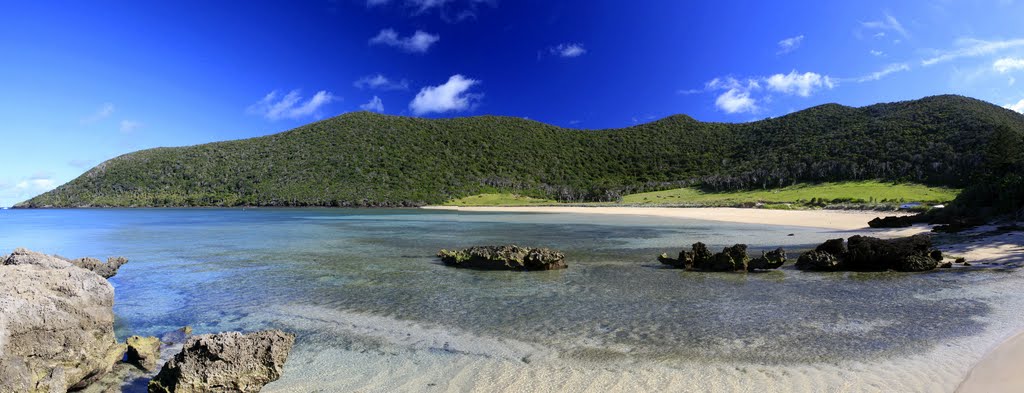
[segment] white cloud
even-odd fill
[[[874,56],[879,57],[881,57],[885,55],[885,53],[881,51],[875,50],[870,50],[869,53]]]
[[[787,54],[794,51],[800,47],[804,38],[804,35],[797,36],[784,39],[778,42],[779,49],[777,53],[779,55]]]
[[[741,90],[737,88],[730,88],[724,93],[717,97],[716,102],[717,107],[729,114],[754,112],[758,109],[756,104],[756,100],[750,97],[750,92]]]
[[[248,113],[262,116],[269,120],[278,120],[284,118],[295,119],[308,116],[315,115],[320,108],[329,103],[338,99],[329,92],[323,90],[319,91],[312,97],[303,103],[299,90],[293,90],[280,98],[279,93],[275,91],[270,92],[261,100],[247,109]]]
[[[96,112],[80,120],[80,124],[90,124],[95,123],[107,118],[112,115],[115,111],[115,106],[111,103],[104,103]]]
[[[395,30],[388,28],[382,30],[374,37],[369,40],[369,44],[373,45],[380,44],[395,47],[411,53],[425,53],[435,43],[440,39],[439,35],[433,35],[417,29],[410,37],[400,37]]]
[[[1004,106],[1007,110],[1008,109],[1024,114],[1024,99],[1023,99],[1014,104],[1008,104]]]
[[[470,108],[483,96],[479,94],[469,94],[468,89],[481,82],[457,74],[450,77],[446,83],[438,86],[430,86],[422,88],[409,105],[414,114],[420,115],[430,113],[441,113],[451,111],[462,111]]]
[[[1009,57],[996,60],[993,64],[993,69],[1001,73],[1008,73],[1012,71],[1020,70],[1024,70],[1024,58],[1012,58]]]
[[[371,100],[364,104],[360,105],[360,109],[368,111],[372,111],[380,113],[384,113],[384,107],[381,99],[377,96],[373,96]]]
[[[403,79],[399,81],[392,80],[383,75],[378,73],[378,74],[363,77],[353,83],[354,86],[361,89],[374,89],[387,91],[388,90],[408,90],[408,80]]]
[[[823,88],[831,89],[836,85],[836,81],[828,76],[823,76],[819,74],[811,72],[807,72],[803,74],[798,74],[795,70],[788,74],[776,74],[769,77],[765,80],[768,89],[787,94],[795,94],[804,97],[808,97],[815,90]]]
[[[132,133],[141,127],[142,123],[136,121],[130,120],[122,120],[120,123],[120,131],[123,133]]]
[[[908,71],[911,69],[909,65],[905,63],[895,63],[887,66],[883,69],[857,79],[857,82],[861,82],[876,81],[881,79],[889,75],[897,72]]]
[[[564,43],[549,48],[549,52],[553,55],[559,56],[565,58],[573,58],[581,56],[587,52],[587,51],[583,45],[579,43]]]
[[[922,61],[922,66],[929,66],[940,63],[965,57],[974,57],[987,55],[1007,49],[1024,46],[1024,39],[1018,39],[998,41],[988,41],[973,39],[963,39],[956,42],[959,48],[937,52],[935,56]]]
[[[884,30],[874,34],[874,37],[880,38],[885,36],[885,31],[894,31],[906,38],[909,38],[909,33],[897,19],[890,14],[886,12],[882,20],[865,22],[861,22],[861,28],[875,30]]]

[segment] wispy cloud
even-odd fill
[[[877,57],[881,57],[885,55],[885,53],[881,51],[875,50],[870,50],[869,53],[873,56]]]
[[[298,88],[282,96],[277,91],[273,91],[265,95],[263,99],[247,108],[247,113],[262,116],[269,120],[277,120],[285,118],[296,119],[304,117],[317,115],[319,109],[325,105],[339,99],[329,92],[324,90],[318,91],[313,97],[303,102]]]
[[[549,47],[548,52],[553,55],[565,58],[573,58],[581,56],[587,53],[587,51],[583,45],[579,43],[564,43],[555,46]]]
[[[777,43],[778,47],[777,55],[782,55],[787,54],[796,50],[801,46],[805,36],[803,34],[798,36],[792,37],[781,40]]]
[[[384,107],[381,99],[377,96],[373,96],[370,101],[366,103],[359,106],[363,110],[376,112],[380,113],[384,113]]]
[[[856,79],[856,81],[861,83],[871,81],[876,81],[881,79],[891,74],[899,72],[908,71],[911,69],[908,63],[896,63],[895,64],[891,64],[880,70]]]
[[[393,3],[400,3],[410,11],[411,15],[418,16],[426,14],[436,9],[440,18],[444,21],[450,23],[455,23],[470,19],[475,19],[478,11],[481,5],[487,5],[493,8],[497,6],[498,0],[406,0],[402,1],[384,0],[367,0],[365,5],[369,8],[384,6]]]
[[[1024,70],[1024,58],[1012,58],[1009,57],[996,60],[993,64],[993,69],[1000,73],[1005,74],[1014,71],[1020,70]]]
[[[111,116],[115,112],[115,108],[114,104],[110,103],[104,103],[97,111],[90,115],[81,119],[80,122],[82,124],[90,124],[98,122]]]
[[[704,92],[719,91],[723,92],[716,97],[715,105],[721,110],[729,114],[746,113],[755,113],[761,110],[759,102],[766,102],[770,100],[770,96],[755,97],[755,93],[762,92],[776,93],[807,97],[820,90],[833,88],[838,86],[839,81],[829,76],[811,72],[799,73],[794,70],[787,74],[775,74],[770,76],[739,79],[732,77],[723,77],[715,78],[705,84]],[[693,90],[688,90],[681,93],[689,93]]]
[[[962,39],[957,41],[958,48],[954,49],[939,51],[932,57],[921,61],[922,66],[929,66],[965,57],[975,57],[993,54],[1008,49],[1024,46],[1024,39],[1016,39],[996,41],[988,41],[973,39]]]
[[[463,111],[471,108],[482,98],[482,94],[472,94],[468,92],[470,88],[480,83],[478,80],[470,79],[458,74],[450,77],[446,83],[436,86],[430,86],[422,88],[409,105],[413,113],[419,115],[430,113],[442,113],[452,111]]]
[[[410,53],[426,53],[432,45],[440,40],[440,36],[431,34],[417,29],[411,36],[401,38],[395,30],[388,28],[382,30],[368,41],[370,45],[384,45],[394,47]]]
[[[400,80],[393,80],[379,73],[378,74],[365,76],[359,79],[353,83],[354,86],[361,89],[372,89],[388,91],[389,90],[406,90],[410,87],[408,81],[404,79]]]
[[[140,122],[132,120],[121,120],[119,129],[123,133],[132,133],[139,129],[143,125]]]
[[[884,15],[883,19],[874,21],[861,22],[861,28],[869,30],[883,30],[875,32],[874,36],[878,38],[884,37],[886,32],[889,31],[896,32],[905,38],[909,38],[910,34],[898,20],[889,13],[887,11]]]
[[[1019,100],[1016,104],[1008,104],[1004,106],[1005,108],[1024,114],[1024,99]]]
[[[816,90],[824,88],[831,89],[835,87],[837,83],[833,78],[812,72],[807,72],[800,74],[794,70],[787,74],[776,74],[769,77],[764,81],[769,89],[778,92],[788,94],[793,94],[804,97],[808,97]]]

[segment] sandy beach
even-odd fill
[[[868,229],[867,222],[873,218],[900,214],[892,212],[827,210],[782,210],[731,208],[682,208],[660,207],[587,207],[573,206],[485,207],[429,206],[423,208],[472,212],[552,213],[573,213],[652,216],[754,224],[797,226],[843,230]]]

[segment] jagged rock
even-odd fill
[[[129,260],[123,257],[110,257],[105,264],[98,259],[85,257],[72,260],[69,261],[76,266],[89,270],[105,278],[110,278],[116,275],[118,269]]]
[[[777,269],[784,265],[787,259],[786,252],[782,247],[775,250],[767,252],[762,251],[762,256],[751,260],[748,265],[748,271],[758,270]]]
[[[868,224],[871,228],[899,228],[912,226],[914,222],[913,216],[886,216],[888,217],[881,218],[877,217],[869,221]]]
[[[484,270],[506,270],[525,271],[567,269],[564,254],[547,248],[531,248],[512,245],[503,246],[484,246],[472,247],[459,251],[441,250],[437,255],[445,265],[457,267]]]
[[[863,271],[883,271],[891,269],[901,270],[906,266],[905,259],[912,255],[918,255],[930,258],[929,254],[932,249],[932,243],[930,237],[926,235],[915,235],[910,237],[891,239],[883,239],[856,235],[849,238],[847,246],[848,252],[840,257],[844,264],[846,270]]]
[[[235,332],[199,335],[190,337],[181,351],[165,364],[161,370],[149,383],[148,388],[149,393],[250,392],[259,392],[264,385],[279,378],[295,339],[294,335],[278,330],[268,330],[247,334]]]
[[[686,267],[698,270],[711,270],[713,259],[713,253],[707,248],[705,244],[701,242],[696,242],[691,247],[692,263]]]
[[[151,337],[131,336],[126,341],[127,346],[126,361],[136,365],[144,370],[154,370],[159,360],[161,343],[160,339],[156,337]]]
[[[935,270],[939,265],[938,261],[926,255],[908,255],[899,261],[893,268],[895,270],[905,272],[916,272]]]
[[[188,337],[192,335],[192,326],[186,326],[166,333],[161,336],[160,341],[166,344],[181,344],[185,342]]]
[[[724,248],[722,252],[712,254],[704,243],[698,242],[691,245],[691,251],[681,250],[678,259],[674,259],[663,253],[658,259],[664,264],[679,268],[685,268],[693,270],[722,272],[733,271],[743,271],[757,269],[773,269],[781,266],[785,259],[785,252],[781,248],[768,254],[761,253],[763,258],[767,255],[771,255],[772,263],[765,259],[757,260],[757,267],[754,267],[753,262],[747,253],[747,245],[739,244]],[[782,260],[776,264],[780,252]]]
[[[658,260],[662,264],[678,268],[684,267],[684,265],[680,259],[672,258],[666,253],[662,253],[664,254],[659,255]]]
[[[0,392],[61,392],[81,388],[104,375],[124,355],[125,345],[116,343],[113,328],[113,288],[103,277],[60,258],[23,249],[17,249],[3,260],[0,269]]]
[[[799,257],[795,267],[800,270],[809,271],[835,271],[840,270],[840,264],[838,259],[831,253],[823,251],[814,250],[814,251],[805,252]]]
[[[841,238],[831,239],[827,240],[823,243],[815,248],[815,251],[826,252],[834,256],[841,256],[847,252],[847,248],[845,242],[845,240]]]

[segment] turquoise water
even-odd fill
[[[717,249],[733,243],[747,243],[755,253],[781,246],[794,251],[846,234],[822,229],[725,223],[648,217],[569,214],[492,214],[409,209],[352,210],[348,209],[105,209],[101,210],[12,210],[0,212],[0,250],[5,253],[18,246],[69,257],[122,255],[131,259],[111,281],[116,290],[117,336],[154,335],[189,324],[200,333],[278,327],[297,332],[299,358],[311,358],[322,350],[384,350],[391,345],[336,330],[330,313],[377,317],[472,334],[476,337],[496,337],[550,348],[559,358],[599,364],[645,361],[667,362],[700,360],[769,365],[865,361],[924,353],[946,342],[982,333],[993,305],[992,300],[949,293],[966,293],[985,281],[1017,279],[1007,272],[857,273],[801,273],[788,266],[778,271],[747,274],[696,273],[661,268],[654,257],[663,251],[673,252],[699,240]],[[523,273],[466,271],[444,267],[433,256],[438,249],[502,243],[552,247],[567,253],[569,270]]]

